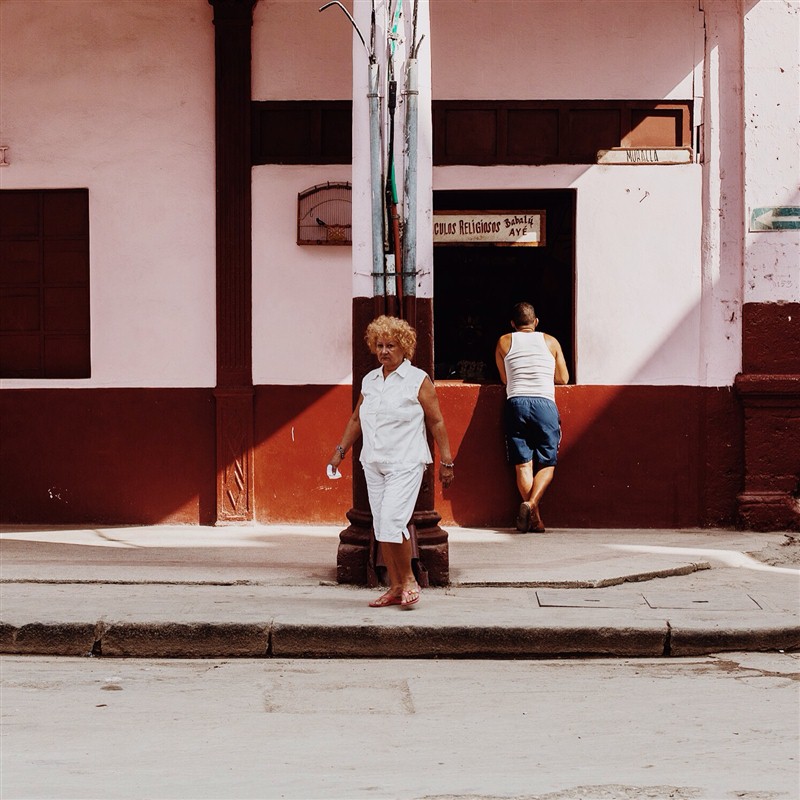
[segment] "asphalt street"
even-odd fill
[[[800,655],[773,653],[731,653],[691,658],[551,660],[325,659],[150,660],[3,656],[0,794],[4,800],[337,800],[511,800],[798,800],[798,771]]]

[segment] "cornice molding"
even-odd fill
[[[740,373],[735,378],[734,385],[745,406],[781,406],[796,407],[800,401],[800,375],[794,374],[764,374]]]

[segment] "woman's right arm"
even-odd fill
[[[336,446],[333,457],[328,462],[334,469],[338,467],[343,460],[345,455],[361,435],[360,408],[365,398],[361,394],[353,412],[347,423],[339,444]]]

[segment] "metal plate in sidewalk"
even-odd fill
[[[646,603],[641,593],[637,592],[624,593],[611,591],[607,589],[554,589],[550,590],[536,590],[539,607],[609,608],[625,608],[646,607]]]
[[[762,606],[749,595],[742,592],[722,592],[718,591],[706,593],[655,591],[648,591],[644,593],[644,598],[650,608],[657,609],[684,609],[718,611],[748,611],[761,610]]]

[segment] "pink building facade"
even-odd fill
[[[369,363],[361,331],[376,309],[404,310],[420,330],[422,365],[434,375],[456,454],[456,482],[445,495],[428,480],[418,510],[429,524],[510,527],[516,503],[513,472],[505,460],[500,418],[503,395],[491,362],[494,339],[505,331],[510,304],[524,298],[536,304],[543,330],[557,334],[568,354],[573,381],[556,392],[564,430],[559,467],[543,511],[550,527],[681,527],[743,525],[758,529],[800,529],[800,153],[798,149],[800,4],[791,0],[578,0],[418,1],[415,29],[412,1],[375,0],[383,159],[390,140],[385,81],[392,51],[399,86],[394,140],[402,232],[413,212],[417,230],[412,283],[375,301],[367,50],[340,9],[302,0],[0,0],[0,278],[3,294],[0,324],[0,518],[7,524],[346,523],[364,506],[357,470],[348,462],[344,481],[329,482],[323,471],[353,403],[353,386]],[[533,215],[544,224],[538,246],[516,247],[434,235],[436,219],[527,219]],[[419,121],[414,209],[405,184],[405,53],[416,43]],[[350,4],[358,29],[369,33],[371,2]],[[303,212],[298,196],[314,188],[320,203]],[[342,186],[346,199],[324,204],[330,186]],[[324,218],[337,204],[345,223]],[[298,233],[305,212],[311,244]]]

